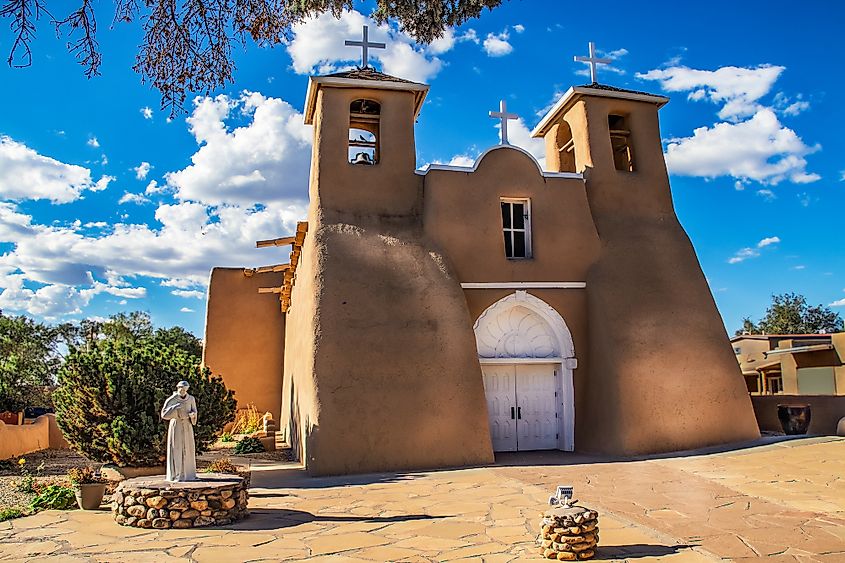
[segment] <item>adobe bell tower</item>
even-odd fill
[[[368,67],[329,75],[310,78],[305,111],[305,124],[314,124],[310,193],[311,200],[318,199],[326,212],[360,215],[408,215],[418,211],[421,195],[420,181],[414,173],[416,166],[414,125],[428,90],[428,86],[393,77]]]
[[[285,353],[281,418],[294,451],[312,476],[484,464],[493,461],[482,379],[468,305],[449,261],[422,230],[422,176],[415,173],[414,125],[429,86],[389,76],[366,66],[366,54],[359,69],[310,79],[304,121],[314,126],[307,232],[296,271],[285,326]],[[365,31],[363,45],[371,47]]]
[[[586,276],[591,364],[586,393],[588,407],[580,409],[578,429],[588,428],[601,439],[592,443],[576,434],[576,442],[586,449],[620,456],[682,450],[753,439],[760,436],[748,393],[719,313],[691,243],[675,214],[661,143],[658,110],[669,101],[666,97],[593,83],[571,88],[540,122],[532,136],[545,138],[547,167],[552,171],[583,172],[589,206],[601,243],[601,252]]]

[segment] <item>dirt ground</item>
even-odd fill
[[[11,459],[0,461],[0,511],[11,508],[26,509],[36,494],[19,491],[19,486],[24,476],[24,470],[33,475],[37,484],[69,484],[66,477],[67,471],[72,468],[90,465],[99,469],[104,464],[91,461],[73,450],[40,450]],[[236,464],[249,464],[252,459],[258,462],[282,462],[290,460],[290,450],[280,450],[250,454],[234,454],[234,442],[217,442],[206,452],[197,456],[197,468],[201,470],[209,465],[212,461],[226,457],[237,457]],[[25,463],[22,467],[18,461],[24,459]]]

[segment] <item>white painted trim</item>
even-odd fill
[[[588,86],[576,86],[570,88],[547,113],[541,120],[531,133],[531,137],[542,137],[546,133],[548,128],[555,122],[558,115],[567,107],[575,103],[581,96],[586,95],[652,103],[656,104],[659,108],[668,103],[669,98],[662,96],[642,93],[626,92],[622,92],[592,88]]]
[[[523,148],[513,145],[496,145],[487,149],[477,158],[472,167],[443,164],[429,164],[423,169],[419,169],[415,170],[415,174],[425,176],[430,170],[438,170],[471,173],[476,171],[481,161],[492,151],[504,149],[516,150],[528,156],[535,164],[541,175],[545,178],[559,178],[584,180],[583,174],[579,173],[565,172],[556,172],[544,171],[535,157]]]
[[[563,318],[555,309],[542,300],[524,291],[517,291],[501,299],[489,307],[478,317],[473,327],[475,332],[479,329],[482,319],[489,314],[496,315],[512,307],[521,306],[528,308],[543,318],[550,326],[558,339],[561,357],[541,358],[508,357],[500,358],[478,358],[480,364],[552,364],[559,373],[560,378],[556,383],[560,402],[555,405],[559,414],[558,449],[568,451],[574,451],[575,408],[573,370],[578,366],[571,333]]]
[[[586,288],[586,282],[469,282],[460,284],[463,289],[582,289]]]
[[[488,364],[561,364],[567,360],[558,357],[538,358],[523,358],[515,357],[493,358],[486,358],[478,357],[479,363],[483,365]]]

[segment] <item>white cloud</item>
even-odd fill
[[[829,304],[829,306],[834,307],[841,307],[845,306],[845,298],[837,300],[836,300]]]
[[[713,71],[693,69],[683,66],[674,66],[663,69],[657,69],[635,75],[640,79],[660,81],[664,90],[671,92],[689,91],[689,100],[705,100],[723,105],[718,114],[721,119],[737,120],[757,113],[762,107],[757,100],[768,94],[785,67],[769,65],[760,65],[753,68],[726,66]]]
[[[806,269],[806,266],[804,265],[797,265],[792,267],[793,270],[802,270]]]
[[[513,47],[509,42],[509,34],[506,30],[499,34],[489,33],[483,42],[482,46],[486,54],[491,57],[499,57],[507,55],[513,51]]]
[[[32,224],[32,217],[19,212],[12,203],[0,204],[0,241],[14,243],[14,249],[0,256],[0,309],[18,311],[50,319],[81,312],[94,296],[104,293],[125,298],[140,298],[146,294],[145,288],[128,285],[127,278],[148,277],[172,283],[174,287],[205,287],[212,266],[250,266],[273,260],[267,252],[255,248],[255,240],[295,231],[295,223],[305,216],[303,205],[278,205],[257,210],[228,206],[209,208],[197,202],[159,205],[155,215],[158,226],[117,223],[108,229],[80,232],[81,225],[55,226]]]
[[[167,186],[159,186],[156,180],[151,180],[146,187],[144,193],[146,195],[153,195],[162,193],[167,190]]]
[[[125,192],[123,196],[119,199],[118,204],[121,205],[129,203],[138,205],[142,205],[150,203],[150,200],[145,197],[144,194],[136,193]]]
[[[781,239],[776,236],[768,237],[762,239],[756,244],[756,248],[748,247],[743,248],[737,251],[732,257],[728,259],[728,264],[736,264],[752,258],[759,257],[761,254],[759,250],[776,244],[780,243]]]
[[[99,148],[100,144],[97,138],[93,136],[88,139],[87,144],[87,145],[95,148]]]
[[[765,65],[749,68],[729,66],[713,70],[693,69],[675,64],[667,68],[636,74],[639,79],[659,81],[664,89],[671,92],[688,92],[688,99],[692,101],[704,100],[720,105],[718,116],[722,121],[710,126],[697,127],[691,136],[669,139],[666,152],[667,164],[672,174],[710,178],[729,175],[743,183],[734,185],[738,188],[752,181],[770,185],[775,185],[785,180],[795,183],[809,183],[821,179],[818,174],[807,172],[806,156],[820,149],[819,145],[809,146],[792,130],[779,121],[777,114],[794,115],[808,108],[809,104],[801,99],[799,94],[794,102],[782,93],[776,94],[769,106],[762,102],[784,70],[781,66]],[[765,197],[775,196],[771,190],[759,190],[758,194]]]
[[[472,167],[475,162],[475,158],[465,154],[453,156],[447,164],[450,165],[457,166]]]
[[[763,248],[765,247],[782,242],[780,238],[776,236],[772,237],[768,237],[764,238],[757,243],[757,248]]]
[[[612,61],[610,64],[605,63],[597,65],[597,73],[607,72],[611,72],[618,75],[625,75],[626,71],[612,64],[622,57],[628,54],[628,50],[624,48],[620,48],[609,51],[603,51],[596,48],[596,56],[600,58],[606,58]],[[575,71],[576,75],[591,77],[591,72],[589,66],[585,66]]]
[[[205,297],[205,292],[197,290],[189,290],[178,289],[170,292],[175,296],[183,298],[194,298],[201,299]]]
[[[192,313],[196,312],[194,310],[187,307],[182,307],[180,310],[180,312],[185,313]]]
[[[77,165],[63,163],[50,157],[40,155],[34,150],[6,136],[0,136],[0,198],[8,200],[43,199],[56,203],[67,203],[79,199],[83,190],[98,191],[106,188],[114,178],[110,176],[103,176],[96,182],[92,181],[91,170]]]
[[[136,174],[136,179],[140,180],[144,180],[147,176],[152,167],[149,162],[142,161],[140,165],[133,168]]]
[[[151,120],[153,117],[153,110],[148,106],[146,106],[142,108],[141,107],[140,111],[144,119]]]
[[[672,174],[713,178],[720,176],[729,176],[743,180],[752,180],[760,183],[775,185],[785,180],[797,183],[809,183],[820,179],[819,175],[806,172],[807,163],[805,156],[819,150],[818,146],[810,147],[792,130],[782,125],[772,109],[762,108],[749,119],[738,123],[721,122],[709,127],[699,127],[694,130],[692,136],[668,139],[666,153],[667,165]]]
[[[797,95],[795,101],[794,101],[783,93],[779,91],[774,98],[774,106],[777,110],[780,113],[787,116],[795,116],[809,109],[810,105],[808,101],[802,100],[803,96],[800,94]]]
[[[740,249],[733,257],[731,257],[728,261],[729,264],[734,264],[739,263],[748,259],[760,256],[760,253],[752,248],[748,247]]]
[[[525,30],[525,26],[521,24],[517,24],[511,27],[515,32],[519,33],[523,33]]]
[[[245,92],[238,98],[233,99],[223,95],[195,99],[193,113],[187,120],[191,132],[201,146],[191,158],[192,164],[182,170],[165,174],[167,185],[174,189],[177,199],[202,202],[210,205],[233,204],[248,206],[258,203],[305,201],[310,165],[312,135],[311,128],[303,124],[303,116],[284,100],[264,96],[259,93]],[[237,109],[242,117],[251,117],[251,123],[229,130],[226,122]]]
[[[778,198],[772,190],[768,189],[760,189],[756,191],[756,195],[760,196],[766,201],[772,201]]]
[[[189,167],[174,174],[175,187],[166,189],[151,181],[145,192],[176,197],[170,189],[180,189],[182,198],[194,200],[159,204],[150,224],[133,224],[126,213],[114,225],[103,221],[39,224],[11,202],[0,202],[0,241],[13,246],[0,256],[0,309],[23,312],[49,320],[82,313],[97,295],[110,295],[123,299],[144,298],[147,290],[134,280],[147,280],[185,292],[184,297],[202,296],[212,266],[241,267],[273,262],[273,252],[255,248],[255,241],[294,232],[298,221],[305,217],[310,137],[310,133],[301,123],[302,116],[282,100],[266,98],[258,94],[246,94],[237,100],[201,98],[188,123],[202,144]],[[0,180],[18,178],[29,169],[48,165],[64,173],[52,172],[67,184],[72,172],[78,175],[76,188],[41,189],[36,181],[28,183],[60,200],[78,199],[80,190],[105,188],[114,178],[107,176],[92,184],[88,170],[48,159],[7,138],[3,140]],[[244,173],[248,168],[261,171],[272,183],[269,187],[244,184],[239,192],[220,191],[227,179]],[[224,121],[238,110],[247,124],[239,128],[228,127]],[[28,163],[22,169],[12,169],[9,151],[17,158],[24,154]],[[142,194],[129,194],[124,201],[143,198]]]
[[[285,45],[293,62],[292,67],[297,74],[329,73],[359,65],[361,61],[361,51],[357,48],[347,47],[337,38],[356,38],[360,36],[363,24],[369,26],[369,41],[386,43],[386,49],[373,49],[369,51],[371,60],[378,61],[385,73],[418,82],[424,82],[435,76],[443,67],[442,61],[433,55],[441,54],[452,48],[457,39],[450,29],[448,35],[427,47],[419,46],[407,35],[385,25],[380,26],[360,12],[354,10],[343,12],[338,20],[328,12],[294,25],[292,29],[292,39]]]
[[[508,123],[508,134],[509,142],[513,145],[523,148],[535,157],[540,164],[541,168],[545,169],[545,141],[541,138],[532,138],[531,131],[525,124],[524,120],[521,117]],[[500,128],[499,124],[495,127]]]

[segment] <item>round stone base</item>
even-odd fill
[[[188,528],[230,524],[248,515],[248,490],[243,478],[236,475],[216,473],[200,473],[197,481],[171,483],[165,480],[165,476],[140,477],[121,481],[112,497],[112,512],[117,523],[126,526],[163,529],[174,528]]]

